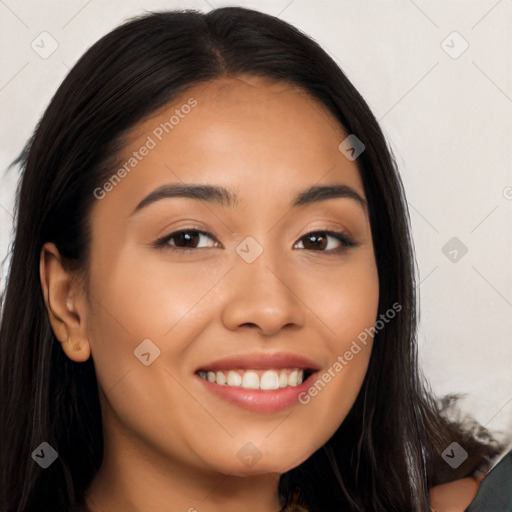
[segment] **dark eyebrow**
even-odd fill
[[[136,207],[130,215],[131,216],[145,207],[159,200],[167,198],[180,197],[191,198],[216,203],[224,206],[233,207],[238,204],[238,198],[236,194],[223,187],[208,185],[178,184],[167,184],[156,189],[144,198]],[[349,198],[355,200],[367,213],[367,201],[351,187],[344,185],[328,185],[326,186],[313,186],[299,193],[292,202],[291,207],[295,207],[334,198]]]
[[[330,185],[326,186],[313,186],[297,195],[291,206],[294,207],[334,198],[349,198],[357,201],[366,213],[367,211],[367,201],[357,192],[352,188],[346,185]]]
[[[131,216],[143,208],[159,200],[167,198],[180,197],[191,198],[216,203],[225,206],[234,207],[237,203],[237,197],[235,193],[229,191],[223,187],[207,185],[179,184],[167,184],[156,189],[144,198],[136,207],[130,215]]]

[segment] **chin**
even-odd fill
[[[300,452],[297,451],[297,446],[295,446],[295,451],[278,451],[270,449],[264,450],[259,454],[255,454],[252,461],[250,457],[241,460],[241,464],[237,464],[228,471],[239,476],[251,476],[274,473],[275,474],[282,474],[287,472],[298,466],[306,460],[312,455],[313,451],[305,452],[303,446]]]

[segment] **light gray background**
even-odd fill
[[[314,38],[338,63],[369,104],[382,127],[397,158],[408,199],[417,254],[421,316],[419,336],[421,363],[435,393],[456,392],[468,393],[462,407],[509,444],[512,440],[512,175],[512,46],[511,42],[512,0],[450,1],[403,0],[385,1],[287,0],[226,2],[218,0],[178,1],[90,0],[44,1],[0,0],[0,109],[2,113],[0,144],[0,171],[16,157],[66,73],[90,45],[127,18],[151,10],[190,8],[206,11],[226,5],[238,5],[258,9],[288,21]],[[0,206],[0,258],[5,258],[12,230],[12,217],[16,172],[1,177]],[[32,47],[42,53],[50,51],[54,43],[59,45],[52,54],[43,59]],[[1,284],[5,284],[8,258],[3,266]],[[460,247],[444,246],[455,236]],[[462,258],[461,243],[468,249]]]

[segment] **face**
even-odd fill
[[[242,75],[199,84],[134,128],[116,176],[95,192],[97,198],[90,217],[92,238],[86,314],[83,319],[98,379],[105,432],[110,439],[120,436],[148,452],[183,467],[242,476],[285,472],[304,461],[333,435],[348,413],[361,387],[371,352],[371,336],[364,345],[357,337],[376,321],[379,290],[377,272],[364,191],[355,161],[349,161],[337,147],[347,136],[329,112],[314,99],[285,84]],[[185,185],[200,188],[185,194]],[[335,187],[312,192],[312,187]]]

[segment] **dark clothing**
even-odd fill
[[[465,512],[512,512],[512,451],[510,451],[499,462],[485,477],[482,481],[475,497]]]

